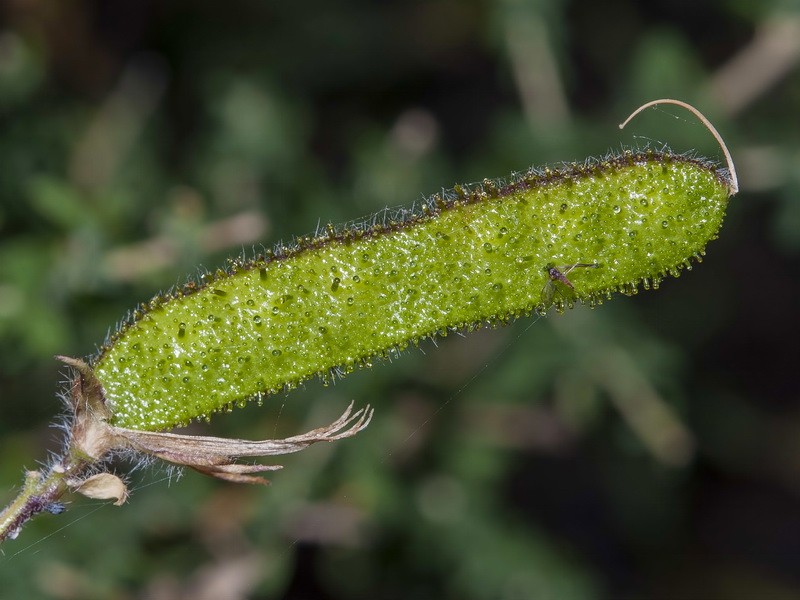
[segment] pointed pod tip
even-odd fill
[[[730,196],[735,195],[739,190],[738,179],[732,157],[722,137],[717,130],[705,116],[695,107],[683,101],[669,98],[663,98],[648,102],[642,105],[630,114],[618,127],[622,129],[636,116],[645,109],[661,104],[672,104],[683,108],[689,111],[699,119],[712,135],[718,143],[725,157],[727,165],[727,170],[728,188]]]

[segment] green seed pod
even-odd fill
[[[578,301],[594,305],[615,291],[634,293],[639,285],[656,287],[661,279],[688,266],[717,234],[733,185],[727,171],[705,161],[666,152],[628,153],[553,170],[532,170],[505,183],[487,182],[469,189],[460,188],[430,199],[419,209],[400,210],[385,221],[368,227],[329,228],[323,237],[301,238],[296,245],[231,267],[151,302],[113,335],[92,364],[116,426],[152,431],[186,423],[247,399],[288,389],[313,376],[346,373],[385,353],[451,330],[502,322],[555,305],[560,311]]]

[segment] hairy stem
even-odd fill
[[[59,461],[50,467],[48,471],[44,473],[38,470],[26,472],[24,485],[20,493],[0,514],[0,544],[7,539],[15,539],[24,524],[37,514],[45,511],[55,513],[60,511],[57,501],[68,490],[70,481],[79,480],[92,463],[85,458],[80,458],[77,452],[70,451]]]
[[[69,489],[79,489],[86,481],[86,475],[96,465],[100,464],[109,454],[111,445],[108,436],[104,434],[108,426],[102,421],[106,414],[103,403],[101,391],[88,366],[82,361],[65,357],[58,357],[76,371],[70,389],[68,407],[71,413],[71,425],[64,443],[65,450],[63,456],[44,470],[27,471],[22,491],[0,514],[0,542],[16,538],[23,525],[34,516],[42,512],[60,513],[64,508],[57,501]]]

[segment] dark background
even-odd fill
[[[642,102],[667,95],[701,107],[726,138],[740,171],[741,191],[731,202],[725,226],[700,266],[650,292],[497,330],[447,338],[325,388],[320,383],[216,419],[192,431],[256,439],[294,434],[329,422],[351,400],[378,408],[371,427],[355,438],[285,458],[271,488],[227,485],[187,471],[180,479],[157,464],[132,471],[130,503],[120,508],[74,496],[65,514],[39,517],[0,553],[0,597],[77,599],[378,598],[528,599],[658,598],[777,599],[800,598],[800,399],[798,377],[800,218],[800,72],[800,14],[776,1],[454,1],[98,1],[12,0],[2,3],[0,29],[0,503],[12,498],[24,472],[57,448],[58,431],[46,426],[63,410],[55,394],[65,373],[51,355],[90,356],[128,309],[226,257],[314,230],[318,223],[346,221],[462,183],[650,143],[721,158],[707,130],[675,106],[649,110],[622,133],[616,125]]]

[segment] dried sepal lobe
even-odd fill
[[[506,182],[486,182],[471,189],[461,187],[430,199],[421,209],[390,215],[366,228],[326,228],[314,236],[298,238],[297,244],[249,261],[234,261],[227,270],[205,278],[201,285],[185,287],[146,306],[112,338],[93,366],[103,386],[114,425],[141,430],[161,430],[217,411],[231,403],[293,387],[302,380],[337,369],[345,373],[387,351],[452,328],[472,328],[488,321],[503,321],[556,304],[560,309],[577,301],[596,303],[615,291],[633,292],[641,283],[647,287],[688,264],[718,232],[729,193],[727,179],[710,164],[677,154],[647,152],[631,153],[557,169],[530,172]],[[599,267],[571,269],[569,295],[548,295],[545,290],[554,283],[545,266],[595,264]]]

